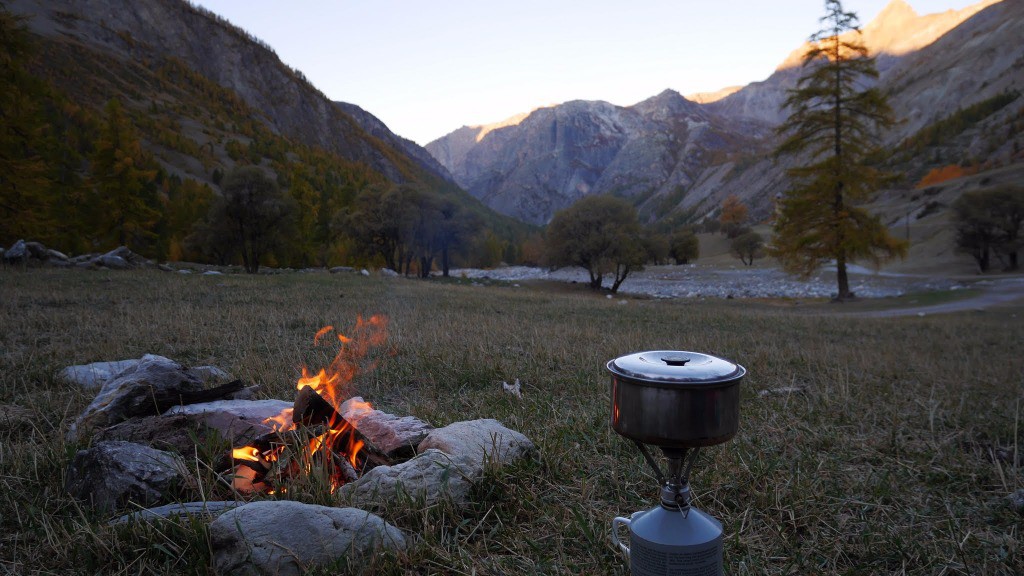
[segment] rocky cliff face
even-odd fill
[[[707,114],[701,107],[670,90],[655,97],[631,107],[618,107],[605,102],[576,101],[534,111],[516,124],[490,130],[480,138],[478,129],[464,128],[426,146],[449,170],[464,188],[496,210],[535,224],[545,224],[557,210],[563,209],[585,195],[608,193],[630,198],[649,211],[656,208],[655,199],[692,187],[700,172],[729,147],[750,141],[761,132],[755,123],[733,125]]]
[[[101,50],[114,57],[137,62],[152,62],[174,57],[215,83],[233,91],[262,116],[258,118],[274,131],[304,144],[325,149],[353,161],[364,162],[392,180],[403,181],[418,169],[448,179],[450,175],[416,145],[395,136],[377,119],[351,105],[336,105],[305,80],[301,73],[285,66],[269,47],[257,42],[240,30],[181,0],[12,0],[6,4],[12,13],[30,15],[29,27],[35,32],[54,41],[72,43],[86,50]]]
[[[890,69],[898,66],[904,57],[928,46],[987,7],[1000,2],[1000,0],[986,0],[958,11],[950,10],[942,13],[920,16],[903,0],[892,0],[879,15],[863,27],[859,39],[876,59],[876,65],[880,73],[879,82],[886,83]],[[781,108],[788,90],[794,88],[801,74],[800,67],[810,44],[805,43],[791,53],[770,77],[762,81],[753,83],[727,96],[709,104],[709,109],[716,113],[730,117],[743,117],[756,119],[772,124],[779,124],[786,118],[786,112]],[[857,33],[847,33],[843,38],[856,39]]]
[[[773,128],[786,117],[782,105],[798,78],[805,45],[791,54],[772,76],[721,97],[720,93],[699,95],[706,104],[698,104],[669,91],[631,107],[621,108],[602,102],[572,102],[533,112],[519,123],[485,133],[465,127],[426,146],[462,186],[496,210],[533,223],[543,223],[584,194],[612,193],[632,199],[651,221],[674,209],[699,217],[714,211],[725,197],[733,193],[749,204],[754,220],[769,216],[774,198],[788,187],[785,171],[793,159],[772,160]],[[961,108],[1009,91],[1024,91],[1024,47],[1018,32],[1024,29],[1024,2],[1017,0],[987,0],[963,10],[919,17],[903,0],[893,0],[880,16],[864,27],[862,39],[876,57],[881,75],[879,81],[898,117],[906,120],[883,137],[890,147]],[[952,161],[1009,157],[1012,144],[1007,138],[993,144],[992,135],[1024,113],[1024,97],[980,123],[955,147],[961,154]]]

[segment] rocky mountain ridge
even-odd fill
[[[693,220],[714,212],[726,196],[736,194],[750,206],[754,220],[769,216],[773,199],[787,188],[785,170],[793,160],[772,160],[773,128],[785,117],[781,105],[798,78],[805,45],[791,54],[772,76],[720,97],[716,94],[696,95],[707,104],[698,104],[669,91],[633,106],[619,108],[603,102],[571,102],[534,111],[517,123],[485,132],[464,128],[425,146],[464,188],[496,210],[530,222],[544,223],[556,212],[585,194],[610,193],[631,199],[649,221],[674,212]],[[1024,3],[1017,0],[985,0],[963,10],[920,16],[903,0],[893,0],[879,16],[864,27],[862,39],[877,59],[881,75],[879,82],[902,123],[883,137],[891,148],[964,108],[1008,94],[1013,103],[963,129],[938,153],[932,150],[926,158],[902,159],[909,187],[935,162],[1015,162],[1013,145],[1024,99],[1012,97],[1024,89],[1024,46],[1017,31],[1024,29]],[[992,136],[1003,129],[1004,139]]]
[[[647,212],[657,211],[657,204],[644,201],[692,186],[698,176],[720,153],[765,135],[763,128],[751,122],[732,123],[712,115],[671,89],[628,108],[601,102],[575,101],[535,111],[517,123],[490,130],[467,148],[467,140],[477,138],[473,128],[464,128],[449,137],[428,144],[427,150],[449,165],[461,186],[496,210],[535,224],[545,224],[552,214],[588,194],[610,193],[632,198]]]

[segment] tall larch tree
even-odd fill
[[[837,302],[852,298],[847,271],[848,263],[866,258],[876,264],[906,254],[906,243],[892,237],[879,219],[855,204],[865,200],[885,182],[886,176],[867,161],[877,149],[878,132],[894,124],[893,114],[882,93],[876,88],[860,89],[867,81],[879,77],[874,60],[860,40],[857,15],[843,10],[840,0],[826,0],[826,14],[821,19],[823,28],[810,38],[811,47],[803,57],[803,73],[784,104],[791,114],[777,131],[784,139],[775,153],[779,155],[795,155],[803,165],[787,170],[793,183],[780,202],[770,250],[787,271],[807,276],[829,261],[835,261],[837,269]]]
[[[0,235],[0,242],[6,244],[21,237],[31,236],[46,228],[49,202],[47,191],[50,184],[44,159],[39,148],[45,122],[39,102],[43,89],[41,83],[27,72],[25,65],[31,53],[31,44],[22,18],[13,15],[0,4],[0,219],[3,231]]]
[[[102,223],[101,242],[115,241],[119,245],[125,245],[137,250],[142,249],[154,238],[153,227],[160,217],[155,182],[157,172],[153,161],[143,150],[130,119],[117,99],[112,99],[107,103],[100,133],[92,158],[92,175],[94,183],[96,222]]]

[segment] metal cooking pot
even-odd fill
[[[666,449],[682,449],[715,445],[731,439],[737,433],[739,416],[739,385],[747,370],[741,366],[715,356],[685,351],[647,351],[619,357],[606,363],[611,375],[611,425],[616,432],[632,440]]]

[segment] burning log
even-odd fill
[[[292,419],[295,423],[307,426],[312,426],[321,424],[328,425],[333,422],[337,422],[344,419],[329,402],[322,397],[313,387],[306,386],[298,390],[295,397]]]

